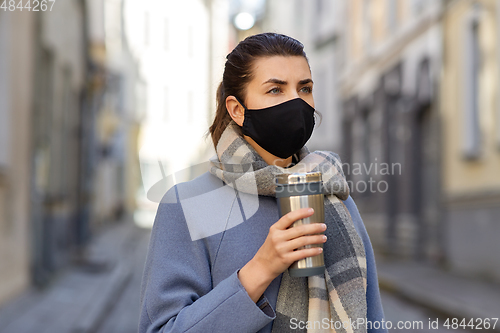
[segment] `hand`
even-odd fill
[[[268,272],[270,278],[273,279],[283,272],[294,262],[301,259],[321,254],[322,248],[318,247],[293,251],[302,246],[313,244],[320,244],[326,242],[326,236],[322,235],[314,235],[325,231],[327,226],[323,223],[318,223],[306,224],[291,228],[288,228],[296,221],[311,216],[314,211],[309,208],[304,208],[299,210],[293,211],[285,215],[277,222],[271,226],[267,237],[264,243],[255,255],[253,259],[259,262]]]
[[[314,235],[326,231],[326,225],[323,223],[315,223],[302,225],[292,228],[288,228],[296,221],[311,216],[314,211],[310,208],[305,208],[287,213],[270,227],[268,235],[264,243],[259,249],[253,258],[240,270],[239,275],[240,280],[250,296],[255,301],[257,301],[269,284],[295,261],[320,254],[323,248],[316,247],[307,249],[294,250],[305,245],[320,244],[326,242],[326,236],[322,235]]]

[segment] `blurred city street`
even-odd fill
[[[500,286],[463,278],[421,264],[395,263],[385,264],[379,260],[377,267],[382,300],[387,320],[392,322],[394,328],[389,331],[394,332],[412,331],[425,332],[447,332],[451,331],[464,332],[470,332],[480,330],[492,330],[495,323],[495,331],[500,331],[498,323],[500,311]],[[397,330],[397,323],[402,321],[409,326]],[[490,318],[488,325],[478,318]],[[439,324],[435,326],[428,325],[437,319]],[[414,326],[415,323],[422,324],[422,326]],[[452,326],[455,317],[456,325]]]
[[[54,332],[81,333],[85,332],[108,333],[130,333],[137,332],[139,305],[140,286],[150,233],[149,229],[139,228],[129,221],[119,221],[102,230],[89,247],[91,261],[65,270],[43,291],[29,290],[13,302],[0,308],[0,333],[50,333]],[[475,331],[469,328],[452,328],[443,326],[447,318],[468,319],[489,316],[493,318],[500,313],[500,287],[471,281],[420,265],[397,264],[385,263],[379,260],[378,267],[382,301],[386,318],[393,326],[390,332],[405,332],[440,333],[453,331],[465,333]],[[437,320],[440,325],[430,327],[429,323]],[[487,331],[486,326],[478,326],[476,330],[482,329]],[[399,323],[407,328],[396,328]],[[464,312],[463,303],[469,304]],[[495,331],[500,331],[498,324]]]
[[[42,290],[30,289],[15,300],[0,309],[0,333],[62,332],[137,332],[139,312],[140,286],[149,238],[150,230],[138,228],[129,220],[113,223],[102,230],[89,246],[89,262],[72,266],[59,273],[52,283]]]
[[[417,332],[428,333],[433,332],[438,333],[451,332],[456,332],[469,333],[473,331],[469,330],[457,329],[452,330],[442,326],[442,324],[446,318],[437,316],[436,312],[417,305],[386,291],[382,291],[381,296],[386,318],[386,321],[391,321],[395,326],[399,322],[404,322],[407,326],[407,328],[398,329],[394,328],[390,329],[389,332],[397,333],[402,332]],[[427,324],[439,318],[440,325],[434,328],[430,328]]]

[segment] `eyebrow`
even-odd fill
[[[264,82],[263,81],[263,85],[267,83],[271,83],[283,85],[286,85],[288,82],[275,78],[271,78]],[[304,85],[309,83],[313,83],[312,79],[308,78],[306,79],[300,80],[299,83],[300,85]]]

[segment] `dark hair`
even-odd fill
[[[307,60],[303,44],[297,40],[282,34],[272,33],[263,33],[248,37],[239,43],[227,56],[222,81],[217,89],[216,100],[217,105],[215,117],[213,122],[209,129],[215,148],[223,132],[232,119],[227,110],[226,105],[226,97],[233,96],[244,102],[246,93],[245,89],[252,78],[252,67],[256,58],[275,56],[302,56]]]

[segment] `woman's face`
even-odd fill
[[[246,88],[246,95],[243,102],[248,109],[259,109],[272,106],[297,98],[301,98],[314,108],[314,103],[312,91],[313,83],[309,66],[305,58],[301,56],[272,56],[270,57],[262,57],[255,60],[252,72],[253,78],[248,84]],[[234,96],[228,96],[226,100],[226,107],[233,120],[242,127],[244,119],[244,108],[239,104]]]
[[[258,58],[254,63],[252,70],[253,77],[246,87],[246,93],[243,102],[248,109],[260,109],[274,106],[293,99],[300,98],[314,108],[314,103],[312,91],[313,83],[309,66],[305,58],[301,56],[273,56],[269,57]],[[285,159],[281,159],[273,155],[262,148],[251,138],[245,135],[244,137],[268,164],[273,164],[285,167],[291,162],[292,156]],[[231,117],[239,126],[243,126],[244,118],[244,109],[234,96],[228,96],[226,100],[226,107]]]
[[[273,106],[292,99],[301,98],[314,108],[314,103],[312,91],[313,83],[309,66],[305,58],[301,56],[272,56],[270,57],[259,58],[254,62],[253,69],[253,78],[249,83],[246,89],[246,94],[244,102],[248,109],[259,109]]]

